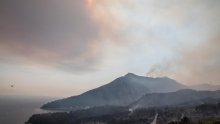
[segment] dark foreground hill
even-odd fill
[[[131,73],[129,73],[126,75],[118,78],[108,84],[105,85],[95,89],[89,91],[77,96],[73,96],[68,98],[63,99],[54,101],[46,104],[41,107],[44,109],[51,109],[72,110],[76,110],[89,108],[97,106],[104,106],[108,105],[115,106],[126,106],[137,100],[147,93],[161,93],[177,91],[177,90],[186,88],[187,87],[177,82],[176,81],[166,77],[156,78],[138,76]]]
[[[219,124],[220,122],[220,103],[214,103],[212,104],[204,104],[195,106],[175,107],[157,107],[141,109],[136,109],[136,110],[132,112],[128,111],[126,107],[120,107],[108,106],[96,107],[85,110],[80,110],[72,112],[54,113],[40,114],[34,115],[30,117],[27,123],[30,124],[150,124],[154,118],[155,114],[158,113],[157,124]],[[186,121],[181,121],[184,120]]]

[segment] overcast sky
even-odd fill
[[[157,77],[158,76],[166,76],[174,79],[184,84],[189,85],[208,83],[213,84],[220,84],[220,0],[186,0],[182,1],[178,0],[103,0],[0,0],[0,95],[26,95],[49,96],[67,96],[79,94],[85,91],[102,85],[108,83],[118,77],[130,72],[140,75]],[[13,89],[9,86],[13,84]]]

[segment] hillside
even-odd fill
[[[186,88],[187,87],[173,80],[166,77],[159,78],[155,78],[139,76],[136,75],[131,73],[129,73],[124,76],[118,78],[108,84],[105,85],[100,87],[86,92],[80,95],[54,101],[46,104],[41,107],[44,109],[52,109],[71,110],[75,110],[88,108],[96,106],[103,106],[107,105],[120,106],[126,106],[142,97],[144,95],[148,93],[163,92],[171,92]]]
[[[214,103],[220,101],[220,91],[198,91],[187,89],[183,90],[180,90],[175,92],[165,93],[153,93],[147,94],[142,97],[138,100],[130,105],[132,109],[133,108],[146,108],[155,107],[159,107],[174,106],[172,107],[179,106],[186,106],[199,105],[205,103]]]

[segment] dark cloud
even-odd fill
[[[36,0],[0,0],[0,59],[11,62],[19,62],[24,63],[28,62],[36,64],[49,65],[55,66],[61,69],[75,70],[77,71],[82,70],[86,70],[92,66],[97,60],[95,56],[94,42],[92,41],[97,37],[98,31],[98,26],[93,20],[85,4],[85,0]]]

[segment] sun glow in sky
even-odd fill
[[[89,6],[89,7],[93,6],[93,5],[95,2],[95,0],[87,0],[87,6]]]
[[[219,84],[220,64],[220,52],[219,48],[220,32],[220,0],[187,0],[183,1],[173,0],[104,0],[37,0],[33,1],[21,0],[2,0],[0,3],[0,65],[0,95],[26,95],[49,96],[69,96],[79,94],[87,90],[100,86],[109,82],[118,77],[130,72],[140,75],[155,76],[167,76],[187,85],[208,83]],[[10,87],[13,83],[14,87]]]

